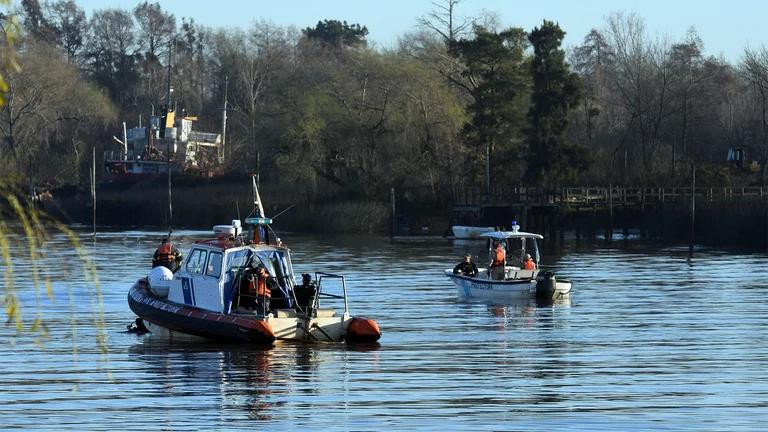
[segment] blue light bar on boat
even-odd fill
[[[255,225],[269,225],[273,222],[271,218],[264,218],[258,217],[256,218],[246,218],[245,221],[246,224]]]

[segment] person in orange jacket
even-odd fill
[[[168,238],[163,238],[161,244],[154,253],[152,264],[153,268],[160,266],[163,266],[175,273],[179,269],[182,259],[182,255],[176,247],[171,244]]]
[[[489,265],[489,273],[491,279],[500,280],[504,280],[505,276],[506,254],[504,249],[500,242],[496,242],[494,249],[491,255],[492,259]]]
[[[523,263],[523,269],[526,270],[534,270],[536,269],[536,265],[534,261],[532,259],[531,255],[526,253],[525,256]]]

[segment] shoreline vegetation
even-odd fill
[[[747,48],[735,64],[709,54],[694,27],[674,38],[661,38],[648,32],[640,15],[611,11],[575,46],[562,46],[566,30],[548,19],[531,29],[503,25],[494,13],[467,17],[461,0],[437,0],[391,50],[369,44],[366,24],[326,19],[304,30],[259,20],[247,28],[211,28],[167,12],[160,3],[142,2],[131,9],[105,8],[88,15],[74,0],[26,0],[16,7],[0,0],[0,46],[4,47],[0,77],[0,180],[41,199],[46,209],[66,222],[91,223],[93,210],[87,192],[95,158],[96,181],[104,180],[101,154],[121,148],[114,137],[168,107],[195,115],[195,130],[221,131],[222,106],[228,107],[222,160],[200,160],[200,166],[211,167],[214,179],[181,175],[173,178],[173,218],[168,221],[166,190],[161,180],[97,186],[97,225],[210,227],[251,210],[248,175],[257,174],[274,215],[292,206],[278,221],[298,231],[338,233],[446,234],[453,219],[455,192],[471,188],[528,187],[555,189],[567,186],[672,187],[694,183],[700,187],[768,186],[768,48]],[[688,237],[690,218],[683,204],[622,211],[606,216],[604,211],[544,215],[541,230],[603,230],[612,225],[680,239]],[[700,204],[695,221],[696,238],[766,246],[765,198],[757,204]],[[513,218],[537,220],[537,210],[507,210],[476,215],[474,222],[503,225]]]
[[[282,230],[320,235],[343,234],[368,234],[406,236],[450,236],[450,224],[462,223],[481,226],[507,226],[515,219],[527,230],[541,233],[550,241],[559,241],[565,236],[588,239],[637,238],[683,243],[690,240],[690,203],[686,198],[673,202],[650,202],[644,205],[627,206],[617,202],[612,208],[601,206],[574,208],[543,206],[530,206],[526,208],[503,206],[487,208],[483,218],[457,220],[450,218],[453,203],[436,199],[426,190],[396,191],[396,219],[393,232],[391,203],[381,196],[378,200],[358,201],[351,198],[337,198],[341,195],[332,191],[326,196],[315,195],[290,185],[263,184],[260,189],[267,215],[278,215],[274,224]],[[251,185],[247,178],[192,180],[180,180],[173,190],[173,229],[208,229],[213,225],[246,218],[253,207]],[[718,247],[766,250],[768,206],[763,199],[708,200],[699,198],[696,204],[694,241],[699,244]],[[152,182],[105,186],[99,187],[97,202],[97,225],[113,228],[142,226],[167,229],[167,190],[163,178]],[[41,203],[44,210],[64,222],[90,225],[92,214],[90,194],[86,191],[72,190],[58,193]]]

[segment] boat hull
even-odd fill
[[[130,290],[128,296],[129,307],[136,315],[147,323],[147,328],[151,331],[153,327],[162,327],[171,333],[181,333],[193,336],[221,341],[231,341],[246,342],[258,344],[271,344],[276,340],[276,336],[270,325],[262,318],[243,318],[238,316],[222,314],[177,304],[154,296],[145,282],[139,281]]]
[[[298,315],[292,310],[278,310],[275,315],[264,316],[252,314],[223,314],[178,304],[165,299],[159,298],[152,294],[146,281],[140,280],[129,290],[128,299],[130,309],[144,321],[148,330],[154,334],[171,336],[177,338],[181,336],[222,341],[242,342],[256,344],[271,344],[279,340],[288,340],[306,342],[375,342],[380,338],[381,332],[375,321],[360,317],[350,317],[347,313],[337,317],[332,310],[318,310],[317,315],[310,318]]]
[[[550,299],[559,299],[570,295],[572,285],[570,281],[557,282],[555,286],[538,286],[537,279],[519,279],[502,281],[489,279],[484,277],[472,278],[460,275],[455,275],[446,270],[446,275],[450,278],[457,288],[457,295],[460,300],[513,300],[525,298]]]

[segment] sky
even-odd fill
[[[458,16],[478,16],[485,10],[498,14],[502,27],[517,26],[529,30],[538,25],[545,19],[556,21],[566,33],[565,46],[577,46],[592,28],[603,29],[606,16],[617,11],[634,12],[643,18],[650,36],[666,37],[674,41],[682,39],[689,28],[694,27],[703,41],[705,54],[723,57],[730,62],[738,62],[746,47],[756,48],[768,42],[768,27],[764,22],[768,15],[768,1],[762,0],[551,0],[524,1],[517,0],[463,0],[458,6]],[[313,26],[320,20],[333,19],[366,25],[369,31],[368,41],[378,47],[395,47],[399,36],[415,29],[417,18],[428,13],[434,8],[432,0],[386,0],[382,1],[360,0],[220,0],[216,2],[197,0],[160,0],[162,8],[174,14],[179,22],[181,17],[189,17],[206,26],[248,28],[256,21],[263,19],[278,25],[302,28]],[[93,10],[113,7],[131,9],[140,2],[124,0],[74,0],[90,14]],[[441,5],[444,0],[434,0]]]

